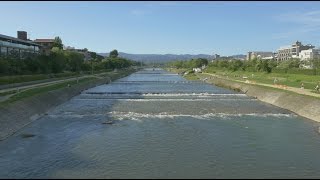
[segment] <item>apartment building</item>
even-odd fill
[[[299,55],[301,51],[311,49],[315,47],[309,44],[307,45],[303,45],[301,42],[297,41],[296,42],[289,46],[280,47],[278,50],[277,56],[277,60],[279,61],[288,60],[292,58],[299,58]]]

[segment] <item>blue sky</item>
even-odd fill
[[[318,47],[320,43],[320,2],[234,2],[177,2],[149,2],[145,1],[137,2],[68,2],[0,2],[0,11],[1,23],[0,34],[16,37],[16,30],[26,30],[30,39],[43,38],[52,38],[60,35],[64,44],[78,48],[87,48],[92,51],[101,52],[108,52],[114,49],[122,52],[140,54],[150,54],[154,53],[161,54],[171,53],[178,54],[211,54],[215,53],[223,55],[246,54],[247,51],[274,51],[281,46],[289,45],[299,39],[304,44],[312,44]]]

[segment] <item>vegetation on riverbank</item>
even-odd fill
[[[48,92],[55,90],[60,89],[68,88],[73,86],[91,82],[100,78],[103,78],[108,77],[111,79],[116,79],[122,77],[131,73],[135,71],[136,70],[129,68],[131,69],[126,69],[120,70],[117,72],[112,72],[101,74],[101,76],[83,78],[83,79],[76,80],[72,80],[59,83],[51,85],[43,86],[30,89],[19,92],[13,91],[9,91],[11,92],[7,94],[11,94],[15,93],[14,95],[9,98],[5,101],[1,102],[0,105],[7,105],[7,104],[15,102],[22,99]]]
[[[93,77],[90,77],[81,79],[77,82],[77,80],[73,80],[65,82],[55,84],[46,86],[29,89],[15,94],[15,95],[12,96],[7,100],[2,103],[3,105],[17,101],[21,99],[22,99],[33,96],[35,95],[44,93],[58,89],[67,88],[70,86],[68,85],[72,86],[74,85],[84,83],[98,78]]]
[[[254,82],[258,83],[271,84],[276,84],[293,87],[300,88],[309,89],[314,91],[315,87],[320,84],[320,60],[316,59],[312,60],[311,61],[313,65],[313,69],[305,69],[299,68],[302,64],[301,60],[294,59],[285,61],[278,63],[274,60],[262,60],[254,59],[249,61],[233,60],[229,60],[219,59],[208,63],[206,67],[201,71],[204,72],[209,73],[228,78],[238,80]],[[183,63],[183,66],[181,66],[181,62],[176,61],[167,64],[167,68],[176,69],[173,71],[183,73],[189,71],[191,71],[194,66],[190,65],[191,63],[187,61]]]
[[[275,84],[283,85],[292,87],[301,88],[302,83],[303,83],[304,89],[311,89],[313,90],[319,82],[320,80],[320,76],[308,75],[299,74],[277,73],[256,72],[238,71],[229,71],[217,69],[207,69],[209,70],[205,70],[205,72],[214,74],[219,76],[226,77],[232,79],[246,81],[246,80],[250,81],[254,83]]]
[[[77,76],[84,74],[92,74],[97,72],[112,71],[115,69],[121,69],[140,64],[140,63],[124,58],[118,57],[118,51],[114,50],[110,52],[109,57],[104,57],[93,52],[89,52],[85,50],[81,52],[70,50],[62,50],[63,45],[59,38],[59,42],[56,42],[49,55],[41,54],[42,55],[28,54],[24,54],[23,58],[21,58],[18,52],[13,51],[6,56],[0,56],[0,85],[24,82],[54,78],[59,78]],[[90,56],[90,60],[85,60],[85,56]]]

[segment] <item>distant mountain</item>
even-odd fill
[[[240,55],[232,55],[233,58],[238,59],[246,59],[246,55],[238,54]]]
[[[141,61],[147,63],[163,63],[176,60],[189,60],[195,58],[200,58],[213,59],[216,57],[212,55],[202,54],[193,55],[189,54],[179,54],[181,55],[173,54],[131,54],[120,52],[119,53],[119,57],[121,57],[129,59],[136,61]],[[100,55],[105,56],[109,56],[109,53],[97,53]]]

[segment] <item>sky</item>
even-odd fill
[[[62,40],[64,45],[79,48],[87,48],[98,53],[109,52],[114,49],[123,52],[137,54],[217,54],[226,56],[238,54],[245,54],[249,51],[276,51],[279,47],[289,45],[298,40],[305,44],[311,44],[318,47],[320,43],[320,2],[313,1],[307,2],[300,1],[284,2],[271,1],[267,2],[255,2],[251,1],[243,2],[212,1],[194,2],[187,1],[183,2],[179,1],[139,1],[134,2],[126,1],[115,2],[106,1],[54,2],[47,1],[39,2],[2,2],[0,4],[0,34],[16,37],[18,30],[28,31],[28,38],[32,40],[39,38],[53,38],[58,35]]]

